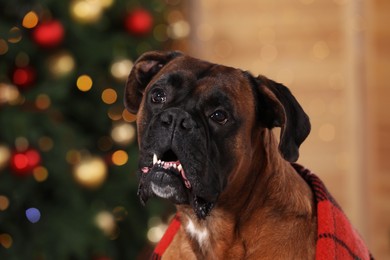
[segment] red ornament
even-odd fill
[[[65,32],[63,26],[60,22],[56,20],[51,20],[53,21],[44,22],[37,26],[32,33],[33,40],[39,45],[42,47],[47,48],[52,48],[58,46],[63,40]]]
[[[36,73],[34,68],[27,66],[27,67],[23,67],[17,68],[13,71],[12,76],[13,83],[21,88],[26,88],[33,84],[34,83],[36,78]]]
[[[23,152],[14,152],[12,156],[10,161],[11,167],[15,174],[15,175],[20,176],[27,176],[31,174],[33,169],[40,165],[41,157],[39,153],[39,152],[33,149],[29,149]]]
[[[125,19],[125,26],[128,31],[132,34],[140,36],[148,34],[151,30],[153,26],[153,18],[151,14],[147,10],[141,9],[136,9],[128,14]]]

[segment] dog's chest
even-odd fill
[[[190,218],[185,228],[186,231],[192,239],[196,240],[200,246],[201,247],[203,247],[208,242],[209,238],[209,232],[206,228],[202,227],[197,227],[193,222]]]

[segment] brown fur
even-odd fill
[[[216,207],[205,220],[199,220],[189,206],[178,206],[182,222],[182,226],[172,243],[164,254],[163,259],[314,259],[315,249],[316,223],[316,215],[311,190],[290,165],[279,154],[274,136],[269,130],[265,130],[256,137],[256,142],[264,142],[250,155],[252,159],[242,163],[231,177],[226,189],[222,194]],[[207,242],[201,246],[185,229],[190,219],[198,229],[207,229],[209,236]],[[255,162],[250,165],[244,165],[249,162]]]

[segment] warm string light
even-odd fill
[[[92,78],[88,75],[84,74],[84,75],[79,76],[76,83],[77,87],[80,91],[86,92],[90,90],[92,87],[93,83]]]
[[[123,150],[118,150],[113,153],[111,158],[114,165],[118,166],[122,166],[126,164],[128,161],[128,154]]]
[[[73,57],[70,53],[64,51],[56,54],[50,57],[47,62],[47,66],[52,75],[56,76],[54,77],[59,77],[67,75],[74,70],[76,65],[75,61]]]
[[[112,104],[116,102],[117,100],[117,94],[115,90],[111,88],[106,88],[102,93],[101,97],[102,101],[106,104]]]
[[[45,167],[41,166],[37,166],[33,171],[33,175],[34,179],[38,182],[43,182],[47,180],[49,173],[48,175],[48,171]]]
[[[110,69],[112,76],[116,79],[120,81],[126,81],[129,74],[133,66],[133,62],[130,60],[125,58],[123,59],[119,59],[113,62]]]
[[[101,229],[106,236],[113,240],[117,238],[119,234],[119,228],[116,223],[114,217],[112,213],[108,211],[101,211],[96,215],[95,219],[95,223],[97,227]]]
[[[20,28],[19,28],[15,26],[16,27],[12,27],[9,32],[8,42],[13,43],[17,43],[21,41],[22,39],[22,34]]]
[[[87,188],[91,189],[95,189],[101,186],[104,182],[107,176],[107,166],[103,159],[97,156],[86,158],[81,158],[79,162],[74,166],[73,173],[75,180],[81,185]]]
[[[111,136],[113,141],[118,144],[124,146],[126,146],[133,142],[135,139],[136,132],[135,127],[131,124],[123,122],[114,125],[111,131]]]
[[[29,11],[24,17],[22,23],[23,27],[28,28],[26,29],[31,29],[37,26],[39,19],[38,15],[33,11]]]
[[[167,228],[167,224],[163,223],[160,217],[151,217],[148,222],[148,226],[149,228],[147,232],[147,239],[152,243],[156,243],[160,241],[165,232]]]
[[[3,233],[1,234],[0,235],[0,245],[7,249],[8,249],[12,246],[13,242],[13,241],[12,237],[8,234],[7,233]]]
[[[13,105],[17,104],[20,99],[20,93],[17,87],[13,85],[4,83],[0,83],[0,105],[5,104]]]
[[[4,211],[7,210],[10,204],[10,202],[8,198],[9,197],[3,196],[5,195],[0,195],[0,211]]]
[[[5,40],[0,38],[0,55],[3,55],[7,53],[9,48],[8,45],[8,44]]]

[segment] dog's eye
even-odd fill
[[[153,90],[151,94],[151,99],[153,103],[165,103],[167,98],[164,90],[159,88],[157,88]]]
[[[216,122],[222,125],[227,124],[225,123],[229,120],[228,119],[226,112],[225,112],[221,110],[217,110],[213,112],[210,116],[211,119]]]

